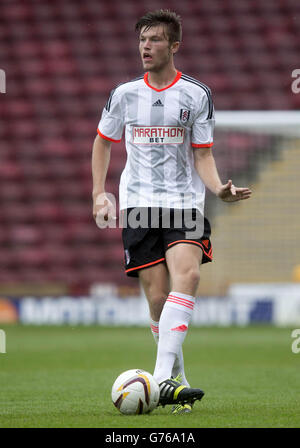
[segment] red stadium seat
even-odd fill
[[[83,244],[89,247],[89,245],[99,245],[101,240],[100,231],[98,231],[96,226],[88,226],[88,225],[76,222],[72,223],[72,222],[67,224],[68,240],[69,244],[74,246],[78,246]]]
[[[54,222],[58,222],[64,220],[64,207],[58,203],[54,202],[45,201],[36,202],[32,203],[30,207],[30,211],[32,219],[38,225],[43,223]]]
[[[44,248],[29,248],[18,248],[15,253],[15,258],[17,261],[19,268],[22,268],[23,266],[30,267],[39,267],[44,266],[49,264],[50,258],[47,252]]]
[[[42,233],[40,229],[36,225],[32,224],[28,225],[21,224],[17,226],[12,226],[7,232],[7,236],[10,241],[13,245],[28,246],[33,245],[31,246],[39,245],[43,242]]]

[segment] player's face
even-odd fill
[[[160,71],[169,64],[172,59],[173,55],[177,50],[177,43],[170,45],[165,29],[163,25],[157,25],[159,26],[154,26],[148,29],[145,27],[142,29],[140,34],[139,49],[144,69],[150,71]]]

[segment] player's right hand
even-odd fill
[[[217,196],[221,198],[223,201],[228,202],[234,202],[247,199],[251,197],[252,192],[249,188],[245,187],[239,188],[241,187],[235,187],[233,184],[231,178],[227,183],[221,186],[217,194]]]
[[[114,202],[110,200],[107,195],[108,194],[103,193],[98,195],[94,201],[93,210],[93,216],[95,220],[97,225],[99,228],[114,227],[116,220],[116,208]]]

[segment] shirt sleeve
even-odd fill
[[[124,126],[124,120],[122,112],[121,101],[120,93],[119,95],[115,88],[111,93],[105,106],[103,110],[101,118],[98,125],[97,131],[99,135],[103,138],[112,142],[121,142]]]
[[[214,107],[210,91],[208,90],[199,102],[200,106],[195,119],[192,127],[192,131],[191,144],[193,148],[205,148],[213,146],[213,135],[215,122]]]

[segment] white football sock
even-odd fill
[[[189,387],[190,387],[190,385],[185,375],[184,366],[184,361],[182,347],[181,347],[180,351],[175,360],[172,371],[172,377],[176,378],[180,373],[181,377],[181,383]]]
[[[175,360],[171,376],[175,378],[180,374],[182,379],[181,380],[182,384],[186,385],[190,388],[190,385],[187,380],[185,375],[184,366],[184,361],[182,347],[181,347],[178,355]],[[153,321],[155,320],[150,319],[150,326],[152,334],[156,343],[158,344],[159,338],[159,322]]]
[[[181,293],[171,292],[166,301],[160,317],[159,326],[159,337],[156,363],[154,373],[153,375],[158,383],[171,377],[176,358],[179,358],[182,350],[182,345],[185,338],[192,315],[195,301],[194,297]]]
[[[153,321],[155,320],[150,319],[150,326],[152,334],[156,343],[158,344],[159,338],[159,322]]]

